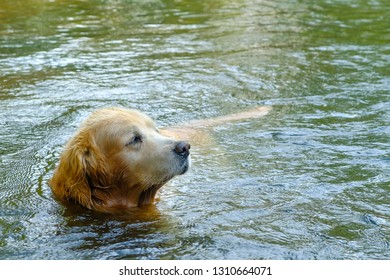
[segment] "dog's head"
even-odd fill
[[[178,141],[160,134],[153,121],[147,116],[137,111],[114,108],[99,110],[92,114],[81,126],[73,138],[68,142],[62,155],[58,166],[50,183],[55,195],[61,199],[77,202],[90,209],[104,210],[108,208],[138,206],[152,202],[157,190],[176,175],[180,175],[186,172],[191,164],[189,155],[190,145],[183,141]]]

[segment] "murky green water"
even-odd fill
[[[0,259],[11,259],[390,259],[390,20],[390,3],[386,0],[313,1],[263,0],[176,1],[86,0],[0,0]],[[153,215],[145,216],[141,210],[128,219],[95,214],[82,209],[68,209],[54,201],[47,184],[63,146],[83,118],[96,108],[116,105],[141,109],[155,118],[160,126],[231,113],[256,105],[270,105],[274,109],[266,118],[215,128],[212,133],[218,144],[210,148],[192,147],[193,168],[190,173],[177,178],[164,188]]]

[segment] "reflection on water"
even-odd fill
[[[390,213],[388,195],[390,187],[389,121],[390,95],[389,45],[390,7],[387,1],[245,1],[167,1],[92,0],[88,1],[2,0],[0,7],[0,257],[9,259],[389,259]],[[161,127],[191,120],[231,113],[244,108],[265,104],[273,107],[271,114],[259,120],[218,127],[211,132],[216,144],[205,147],[193,147],[193,167],[191,172],[176,179],[162,190],[160,201],[153,208],[136,210],[129,216],[100,215],[80,208],[71,209],[59,204],[53,199],[47,183],[64,144],[82,120],[94,109],[107,106],[123,106],[141,109],[153,117]]]

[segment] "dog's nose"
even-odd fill
[[[175,147],[175,152],[180,155],[186,158],[189,156],[189,151],[191,147],[189,143],[182,141],[181,141],[177,143]]]

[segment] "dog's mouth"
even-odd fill
[[[188,155],[183,161],[180,167],[180,170],[179,175],[182,175],[186,173],[189,169],[191,165],[190,157]]]
[[[178,152],[176,149],[174,152],[174,160],[175,164],[171,166],[171,170],[174,175],[174,176],[179,175],[181,175],[185,173],[189,170],[190,166],[190,152],[189,150],[190,146],[184,142],[181,142],[186,145],[188,145],[184,147],[182,151]],[[180,144],[181,143],[177,144],[180,145]]]

